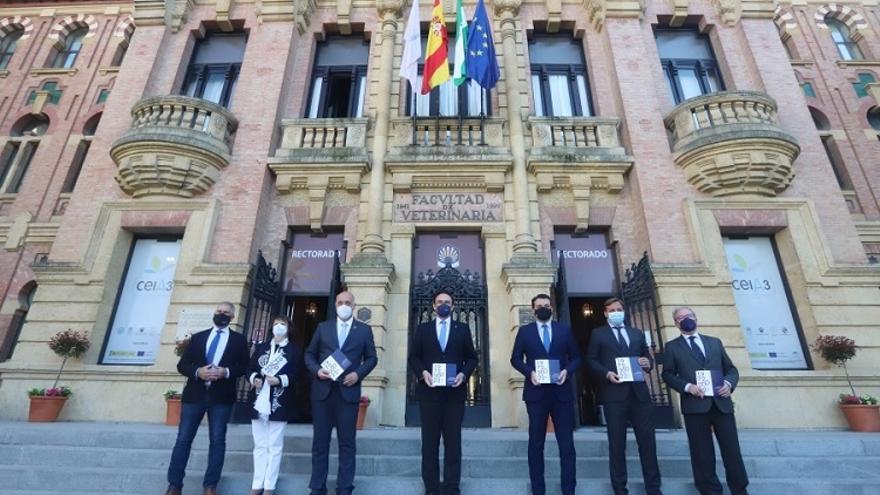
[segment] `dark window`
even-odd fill
[[[665,74],[668,91],[674,103],[678,104],[690,98],[723,90],[724,86],[711,46],[707,37],[693,30],[681,29],[662,29],[655,32],[661,64]]]
[[[99,92],[96,104],[101,104],[106,102],[110,94],[110,90],[108,89],[101,89]]]
[[[805,96],[815,98],[816,96],[814,89],[812,84],[808,82],[800,83]]]
[[[826,19],[825,21],[830,31],[832,40],[835,44],[840,55],[843,60],[856,60],[863,59],[864,57],[857,43],[853,41],[848,26],[842,22],[836,19]]]
[[[875,130],[880,131],[880,107],[875,106],[868,110],[867,119],[870,126]]]
[[[877,82],[875,78],[872,74],[868,73],[862,73],[858,75],[858,82],[852,83],[854,91],[859,98],[867,97],[868,95],[866,85],[870,83]]]
[[[114,56],[111,62],[112,67],[120,67],[128,50],[129,44],[127,41],[122,41],[118,46],[114,54]]]
[[[833,137],[829,135],[825,135],[820,138],[838,183],[841,190],[852,190],[853,188],[850,180],[844,166],[835,142]]]
[[[27,141],[24,145],[19,159],[17,165],[13,163],[9,170],[4,170],[3,175],[5,175],[3,184],[0,192],[14,194],[18,192],[24,179],[25,175],[36,152],[38,147],[38,141]],[[13,155],[11,162],[16,161]]]
[[[63,47],[56,49],[52,62],[51,67],[56,68],[72,68],[82,48],[83,41],[89,30],[86,26],[77,29],[69,34],[65,38]]]
[[[230,106],[243,58],[247,39],[245,33],[233,33],[231,34],[209,34],[203,39],[197,41],[188,69],[182,91],[184,95],[203,99],[226,107]]]
[[[102,114],[99,113],[88,120],[84,126],[83,131],[83,137],[77,147],[75,155],[64,182],[61,193],[69,193],[73,191],[86,159],[91,143]]]
[[[0,156],[0,191],[3,191],[3,186],[5,183],[7,177],[12,170],[16,160],[20,146],[20,142],[15,141],[11,141],[6,144]]]
[[[529,50],[531,77],[531,84],[536,116],[552,116],[556,117],[589,116],[593,115],[586,66],[580,42],[567,36],[539,36],[529,41]]]
[[[15,51],[17,43],[24,31],[18,29],[9,33],[8,33],[2,38],[0,38],[0,69],[6,69]]]
[[[306,116],[310,118],[357,118],[363,115],[365,96],[367,69],[369,54],[369,44],[359,36],[332,37],[318,44],[312,78],[308,109]]]

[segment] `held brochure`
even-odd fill
[[[345,371],[352,364],[341,350],[337,350],[329,356],[321,363],[321,367],[327,371],[335,382]]]
[[[544,384],[555,384],[559,382],[560,368],[560,364],[559,360],[553,359],[537,359],[535,362],[535,372],[538,378],[539,383]]]
[[[704,396],[709,397],[715,396],[717,390],[724,386],[723,375],[720,370],[696,370],[696,386],[703,392]]]
[[[453,387],[457,373],[456,364],[440,363],[433,363],[432,368],[432,379],[434,387]]]
[[[638,357],[619,357],[615,359],[618,378],[623,382],[644,382],[645,380],[644,372],[638,362]]]

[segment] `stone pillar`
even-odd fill
[[[531,232],[531,220],[528,201],[528,179],[526,166],[525,145],[523,135],[523,120],[521,112],[521,91],[517,66],[516,48],[517,18],[522,0],[496,0],[494,4],[496,15],[500,18],[501,36],[503,41],[504,73],[504,81],[506,86],[507,114],[511,152],[513,157],[513,186],[515,225],[514,253],[533,253],[537,251],[537,244]]]
[[[385,177],[384,164],[387,148],[392,88],[394,51],[399,14],[404,0],[378,0],[377,8],[381,22],[381,30],[378,37],[381,47],[379,65],[378,86],[376,102],[376,113],[375,130],[373,135],[372,162],[369,187],[369,205],[365,237],[361,241],[360,251],[366,253],[385,253],[382,231]]]

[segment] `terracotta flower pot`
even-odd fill
[[[166,399],[166,411],[165,424],[171,426],[175,426],[179,425],[181,413],[181,399]]]
[[[28,419],[29,422],[52,422],[56,421],[63,407],[67,400],[67,397],[59,396],[31,396],[30,401]]]
[[[370,403],[360,403],[359,406],[356,428],[358,430],[363,430],[368,407]]]
[[[861,432],[880,432],[880,405],[839,404],[840,409],[844,414],[851,430]]]

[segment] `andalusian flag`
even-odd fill
[[[442,84],[450,79],[448,63],[448,35],[445,24],[442,5],[440,0],[434,0],[428,38],[421,93],[426,94],[430,93],[431,89]]]
[[[456,39],[454,55],[455,64],[454,68],[453,81],[456,86],[460,86],[467,79],[466,62],[466,52],[468,27],[464,15],[462,0],[457,0],[456,13]]]

